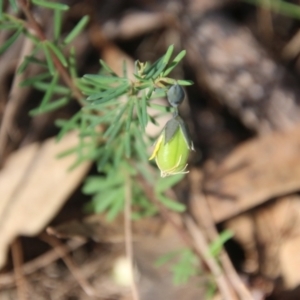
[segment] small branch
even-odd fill
[[[71,90],[73,94],[73,95],[79,103],[80,105],[84,105],[83,96],[79,89],[75,86],[71,77],[67,70],[66,70],[62,64],[57,58],[51,51],[51,55],[55,66],[62,78],[65,83]],[[20,6],[28,21],[28,26],[34,31],[35,35],[39,38],[41,42],[47,41],[47,39],[45,35],[40,26],[34,17],[30,9],[29,10],[28,2],[24,0],[19,0],[19,2]]]
[[[82,275],[79,269],[67,254],[67,250],[65,246],[56,238],[48,235],[44,233],[40,235],[40,238],[53,247],[54,249],[60,257],[64,262],[78,283],[88,296],[93,296],[93,297],[97,296],[97,294],[95,290],[90,284]]]
[[[24,79],[24,74],[19,74],[15,73],[9,95],[9,100],[6,105],[4,110],[3,117],[0,128],[0,167],[3,162],[6,145],[9,134],[12,130],[13,126],[13,121],[17,112],[17,110],[24,101],[24,91],[22,91],[19,85]],[[29,55],[33,48],[33,44],[31,40],[25,37],[20,55],[18,61],[17,68],[20,66],[26,56]]]
[[[128,175],[127,177],[125,189],[125,206],[124,213],[125,241],[126,255],[130,265],[132,276],[131,288],[133,300],[140,300],[138,290],[135,279],[134,273],[133,252],[132,242],[133,242],[132,236],[131,217],[131,201],[132,197],[131,186],[131,181],[129,177]]]
[[[222,271],[218,265],[214,258],[208,255],[209,251],[208,244],[203,236],[192,219],[188,215],[184,219],[186,225],[187,225],[190,235],[180,226],[177,223],[173,218],[170,212],[157,200],[152,188],[140,177],[139,182],[143,188],[148,198],[159,210],[164,219],[169,222],[188,247],[194,250],[198,257],[200,262],[204,262],[214,276],[219,290],[224,300],[235,300],[233,293]]]
[[[30,261],[22,265],[22,272],[24,275],[28,275],[33,273],[47,266],[57,260],[62,256],[58,254],[56,250],[53,249],[49,251]],[[15,278],[14,273],[10,272],[9,273],[5,273],[0,275],[0,289],[3,288],[7,288],[15,284]],[[69,252],[73,251],[80,247],[86,243],[86,240],[72,240],[60,250],[63,252],[61,254],[65,255]]]
[[[218,232],[215,226],[211,212],[205,196],[200,189],[203,177],[200,171],[196,169],[190,171],[189,177],[191,185],[190,188],[191,191],[190,208],[192,214],[195,219],[204,230],[209,238],[210,242],[217,240],[219,236]],[[225,250],[222,250],[219,257],[226,276],[238,295],[241,300],[253,300],[253,298],[245,285],[240,278],[233,266],[232,263]]]
[[[204,236],[190,216],[186,215],[185,218],[185,223],[187,228],[194,240],[197,250],[201,253],[202,259],[204,259],[208,266],[215,279],[220,292],[225,300],[233,300],[237,299],[233,292],[224,275],[222,270],[219,266],[214,257],[209,254],[209,246]]]
[[[14,268],[15,278],[17,289],[17,294],[18,300],[27,300],[28,298],[27,290],[27,285],[22,269],[23,261],[22,246],[20,241],[18,237],[12,244],[11,247],[12,256]]]
[[[165,208],[165,206],[160,203],[157,199],[153,191],[153,188],[147,184],[143,178],[139,178],[139,184],[142,186],[145,193],[148,199],[156,206],[163,217],[166,221],[170,223],[181,238],[184,242],[189,248],[194,248],[194,247],[190,238],[190,237],[182,227],[178,225],[178,224],[173,218],[169,211]]]

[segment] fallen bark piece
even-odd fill
[[[204,188],[208,196],[208,200],[212,210],[212,214],[216,222],[222,221],[256,206],[272,198],[285,195],[300,190],[300,127],[298,126],[288,131],[273,133],[260,138],[256,138],[243,144],[235,149],[211,175],[207,176],[204,183]]]
[[[235,23],[217,13],[211,13],[196,21],[190,28],[193,33],[189,38],[185,38],[188,62],[196,72],[198,83],[203,87],[234,114],[249,128],[261,134],[267,133],[275,129],[287,129],[292,127],[295,123],[300,121],[300,91],[297,79],[287,72],[285,68],[272,59],[254,37],[248,28]]]
[[[1,197],[0,206],[0,269],[5,262],[6,253],[9,245],[14,238],[19,235],[33,236],[42,230],[54,216],[85,176],[90,166],[90,162],[85,162],[72,171],[67,170],[74,162],[75,156],[71,155],[61,159],[56,158],[58,154],[74,146],[77,142],[77,133],[72,133],[67,135],[58,143],[55,138],[48,139],[44,143],[40,145],[36,143],[22,148],[11,155],[4,168],[0,173],[0,193]]]

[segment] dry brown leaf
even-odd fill
[[[288,194],[300,190],[300,126],[288,131],[274,133],[263,137],[254,139],[245,143],[234,150],[204,183],[204,187],[208,194],[208,199],[211,207],[214,220],[218,222],[222,221],[260,204],[271,198]]]
[[[170,14],[158,12],[150,12],[134,11],[136,12],[131,12],[116,20],[111,20],[103,25],[103,29],[105,36],[112,40],[115,39],[122,39],[126,40],[135,38],[142,35],[165,27],[168,22],[170,23],[172,19],[172,15]]]
[[[258,208],[251,212],[246,212],[231,219],[225,223],[226,228],[233,231],[235,240],[241,245],[244,251],[245,259],[243,266],[243,271],[254,274],[260,274],[265,278],[276,280],[275,279],[281,277],[285,284],[285,288],[292,289],[297,287],[300,283],[300,274],[299,276],[300,260],[299,256],[300,248],[300,196],[297,194],[292,194],[269,202],[268,204]],[[268,283],[267,288],[273,289],[271,281]]]
[[[61,207],[81,181],[86,174],[90,166],[90,162],[83,163],[78,167],[72,171],[68,171],[68,169],[74,161],[75,157],[71,155],[61,159],[56,159],[58,154],[74,146],[77,142],[77,135],[73,133],[66,136],[61,142],[57,143],[55,138],[49,139],[42,144],[33,144],[23,148],[12,154],[0,174],[0,193],[1,197],[0,206],[0,267],[4,265],[7,249],[12,240],[18,235],[24,235],[33,236],[43,229]]]
[[[300,265],[300,258],[299,254],[300,248],[300,236],[297,236],[287,241],[282,245],[279,258],[282,271],[282,276],[284,280],[286,287],[287,288],[291,289],[295,288],[299,285],[300,281],[300,275],[299,271]]]

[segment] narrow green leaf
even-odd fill
[[[91,96],[87,98],[87,101],[95,100],[94,104],[98,104],[109,101],[113,99],[115,99],[126,93],[129,87],[127,84],[123,84],[125,85],[120,86],[113,91],[99,93]]]
[[[120,193],[113,203],[112,202],[112,207],[108,210],[107,215],[107,220],[110,221],[114,220],[117,215],[123,210],[124,204],[124,189],[122,189]]]
[[[148,84],[149,80],[150,79],[146,79],[142,77],[141,77],[138,75],[134,73],[135,74],[133,74],[136,79],[141,82],[147,82]],[[153,74],[155,71],[156,70],[153,70]]]
[[[265,8],[270,9],[276,12],[293,18],[300,19],[300,6],[297,4],[292,3],[285,1],[280,0],[276,1],[272,1],[254,0],[244,0],[244,1],[252,4],[261,6]]]
[[[166,83],[170,85],[173,85],[177,83],[177,80],[173,79],[174,78],[162,77],[164,78],[160,78],[160,82],[163,82],[164,84]]]
[[[209,251],[214,257],[218,256],[218,255],[222,249],[225,243],[234,236],[234,234],[233,232],[229,230],[225,230],[219,235],[218,239],[213,242],[209,247]]]
[[[78,128],[78,126],[77,124],[80,119],[82,115],[82,113],[83,112],[79,111],[69,120],[56,120],[55,123],[58,127],[61,127],[61,129],[57,136],[57,140],[60,141],[63,136],[68,132],[73,129]]]
[[[103,212],[116,201],[120,195],[120,189],[116,189],[118,190],[110,190],[110,192],[102,193],[97,194],[92,200],[94,204],[95,211],[98,213]]]
[[[48,86],[48,89],[47,89],[45,94],[41,102],[40,107],[41,108],[43,108],[50,100],[53,94],[58,81],[59,75],[58,73],[55,73],[51,82]]]
[[[129,104],[128,110],[128,114],[126,122],[126,131],[128,132],[130,129],[130,124],[131,126],[133,112],[134,106],[134,101],[131,99],[129,99],[129,103],[128,106]]]
[[[119,121],[119,122],[114,125],[116,126],[111,127],[112,129],[109,135],[108,136],[107,144],[111,143],[117,135],[121,130],[124,122],[123,121]]]
[[[108,138],[107,143],[110,143],[115,137],[121,128],[124,122],[123,123],[122,117],[125,112],[128,108],[128,106],[129,105],[125,104],[118,114],[117,114],[115,118],[112,122],[110,126],[105,132],[103,136],[105,139],[106,137]]]
[[[55,71],[54,63],[53,63],[51,55],[46,44],[43,41],[42,45],[45,56],[49,70],[50,74],[53,75],[54,75]]]
[[[185,86],[189,86],[194,84],[194,82],[190,80],[177,80],[177,83],[180,85]]]
[[[89,16],[85,15],[87,16],[82,17],[81,19],[72,30],[66,37],[64,40],[64,43],[67,44],[71,43],[72,40],[77,37],[87,24],[89,21]]]
[[[165,66],[163,62],[163,57],[159,59],[146,71],[145,69],[145,75],[144,80],[149,80],[151,78],[153,80],[157,78],[153,75],[157,73],[159,74],[162,70],[163,70]]]
[[[155,87],[153,86],[151,86],[148,91],[146,97],[146,98],[148,101],[151,97],[155,89]]]
[[[197,259],[195,255],[192,251],[191,249],[186,249],[181,252],[180,257],[178,263],[173,265],[172,268],[173,276],[173,280],[174,284],[182,284],[188,282],[189,279],[193,276],[197,274],[198,270],[198,266],[196,265]]]
[[[103,169],[113,153],[113,149],[107,148],[103,155],[97,163],[97,168],[98,172],[102,172],[103,170]]]
[[[145,92],[143,92],[141,102],[141,109],[143,122],[145,129],[148,123],[148,119],[147,106],[147,101],[146,97]]]
[[[41,107],[36,108],[30,111],[29,114],[31,116],[39,115],[40,114],[50,112],[58,109],[68,104],[70,100],[68,97],[63,97],[51,103],[46,104],[45,106],[41,108]]]
[[[166,66],[168,64],[170,59],[172,55],[174,50],[174,46],[172,45],[170,46],[169,46],[165,55],[163,58],[163,61]]]
[[[145,128],[144,121],[142,117],[142,113],[140,105],[140,101],[137,99],[135,99],[135,105],[136,111],[138,118],[140,126],[143,132],[144,132]]]
[[[43,81],[41,80],[47,79],[51,77],[51,74],[47,72],[46,73],[42,73],[36,76],[28,78],[21,82],[20,86],[23,87],[29,86],[35,83],[36,82]]]
[[[178,251],[173,251],[163,255],[158,258],[155,262],[155,266],[158,267],[159,267],[169,262],[169,261],[174,259],[179,254],[181,250],[176,250]]]
[[[14,43],[21,34],[23,29],[22,27],[19,27],[17,31],[1,46],[0,51],[0,55],[1,55]]]
[[[66,95],[71,93],[70,89],[67,87],[56,84],[54,88],[53,87],[53,92],[56,94],[62,95]],[[35,89],[42,91],[48,91],[49,87],[50,89],[51,82],[50,84],[45,82],[39,82],[37,81],[32,84]]]
[[[76,59],[75,48],[73,47],[72,46],[70,50],[69,65],[69,70],[72,78],[74,78],[74,79],[78,77],[76,66]]]
[[[52,50],[55,55],[60,61],[64,67],[67,67],[68,65],[68,63],[60,49],[53,43],[52,43],[48,41],[45,42],[48,47]]]
[[[93,82],[93,83],[110,84],[121,83],[128,82],[128,79],[119,77],[107,76],[95,74],[87,74],[83,76],[83,78]]]
[[[131,138],[129,131],[125,133],[124,137],[125,141],[124,139],[125,147],[125,154],[127,158],[130,158],[131,156],[131,140],[130,136]]]
[[[3,19],[3,10],[4,8],[3,4],[3,0],[0,0],[0,21],[4,20]]]
[[[167,65],[168,64],[173,52],[174,48],[174,46],[172,45],[168,47],[166,54],[155,63],[154,64],[154,65],[150,67],[149,71],[147,71],[147,76],[146,74],[145,79],[147,79],[151,78],[154,80],[162,73],[164,69]],[[145,71],[146,73],[146,70]]]
[[[123,184],[124,180],[121,176],[113,176],[113,178],[109,177],[97,176],[89,176],[85,182],[82,191],[85,195],[91,195],[97,193],[103,192],[106,190],[114,190],[118,188],[119,186]]]
[[[149,118],[150,122],[156,126],[159,126],[159,123],[155,120],[157,119],[151,116],[149,116]]]
[[[206,289],[204,299],[211,300],[213,300],[215,295],[216,295],[217,290],[217,286],[216,286],[215,282],[211,281],[210,280],[206,286]]]
[[[110,74],[115,77],[119,77],[118,76],[103,60],[100,60],[100,63],[103,68]]]
[[[54,30],[54,39],[56,42],[59,38],[61,33],[62,23],[62,11],[57,9],[55,9],[54,12],[53,24]]]
[[[34,57],[38,50],[39,50],[40,46],[35,47],[35,48],[30,56],[26,56],[22,63],[21,64],[17,71],[18,74],[20,74],[25,71],[25,70],[29,64],[29,63],[33,63],[43,67],[47,68],[47,64],[45,62]]]
[[[64,4],[55,2],[39,0],[32,0],[33,3],[39,6],[51,9],[60,10],[61,10],[65,11],[69,9],[69,6]]]
[[[35,46],[38,46],[41,42],[37,36],[36,36],[32,33],[30,32],[32,31],[25,30],[24,29],[23,34],[27,37],[33,42]],[[26,25],[22,24],[23,27]]]
[[[168,208],[174,211],[179,212],[184,212],[186,209],[185,205],[181,203],[175,201],[161,194],[158,194],[157,196],[160,201]]]
[[[77,150],[78,146],[76,145],[77,146],[68,149],[64,151],[59,153],[56,157],[57,159],[61,159],[77,152]]]
[[[0,29],[3,30],[10,30],[15,29],[16,31],[19,27],[20,29],[20,25],[15,23],[11,23],[3,22],[0,25]],[[1,18],[0,20],[1,22]]]
[[[115,154],[113,158],[114,168],[119,169],[119,166],[121,162],[124,158],[124,152],[125,144],[123,140],[118,144],[118,146],[115,151]]]
[[[165,71],[164,70],[163,76],[167,76],[178,64],[184,57],[186,55],[186,51],[185,50],[181,51],[174,59],[173,62],[169,65]]]
[[[146,162],[148,162],[148,158],[149,158],[147,153],[143,138],[144,138],[141,133],[137,128],[135,131],[134,129],[135,137],[134,144],[134,148],[141,161]]]
[[[15,14],[16,13],[17,13],[19,9],[18,8],[18,4],[17,6],[16,0],[9,0],[9,2]]]
[[[175,185],[183,179],[184,175],[185,174],[179,174],[177,175],[171,176],[163,178],[160,178],[157,182],[155,188],[156,193],[160,193],[167,190]]]
[[[93,101],[98,100],[102,100],[104,101],[102,102],[106,102],[114,98],[115,96],[113,95],[117,94],[116,91],[117,90],[110,89],[108,90],[102,91],[98,93],[94,93],[87,98],[87,101]],[[108,98],[108,100],[106,101],[103,100],[107,100],[106,99]],[[102,101],[100,101],[101,104]]]
[[[154,99],[166,97],[166,89],[158,89],[153,93],[152,94],[150,98],[150,99]]]
[[[81,190],[83,194],[88,195],[92,195],[98,192],[99,192],[98,186],[99,188],[99,183],[103,182],[104,180],[105,179],[101,176],[89,176],[85,181],[82,189]]]
[[[171,112],[171,108],[168,106],[169,107],[161,105],[152,103],[150,101],[149,106],[150,107],[162,112],[167,113]]]
[[[88,103],[86,107],[89,109],[94,110],[100,111],[104,113],[104,112],[106,113],[110,112],[117,107],[120,103],[121,102],[117,99],[106,102],[104,102],[97,104],[93,102],[92,103]]]

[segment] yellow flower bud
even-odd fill
[[[164,177],[172,175],[188,173],[188,171],[186,171],[188,158],[190,149],[193,149],[193,145],[190,140],[188,131],[186,126],[182,119],[177,115],[172,119],[168,121],[165,127],[159,137],[157,141],[153,152],[149,160],[155,159],[157,165],[161,172],[161,177]]]

